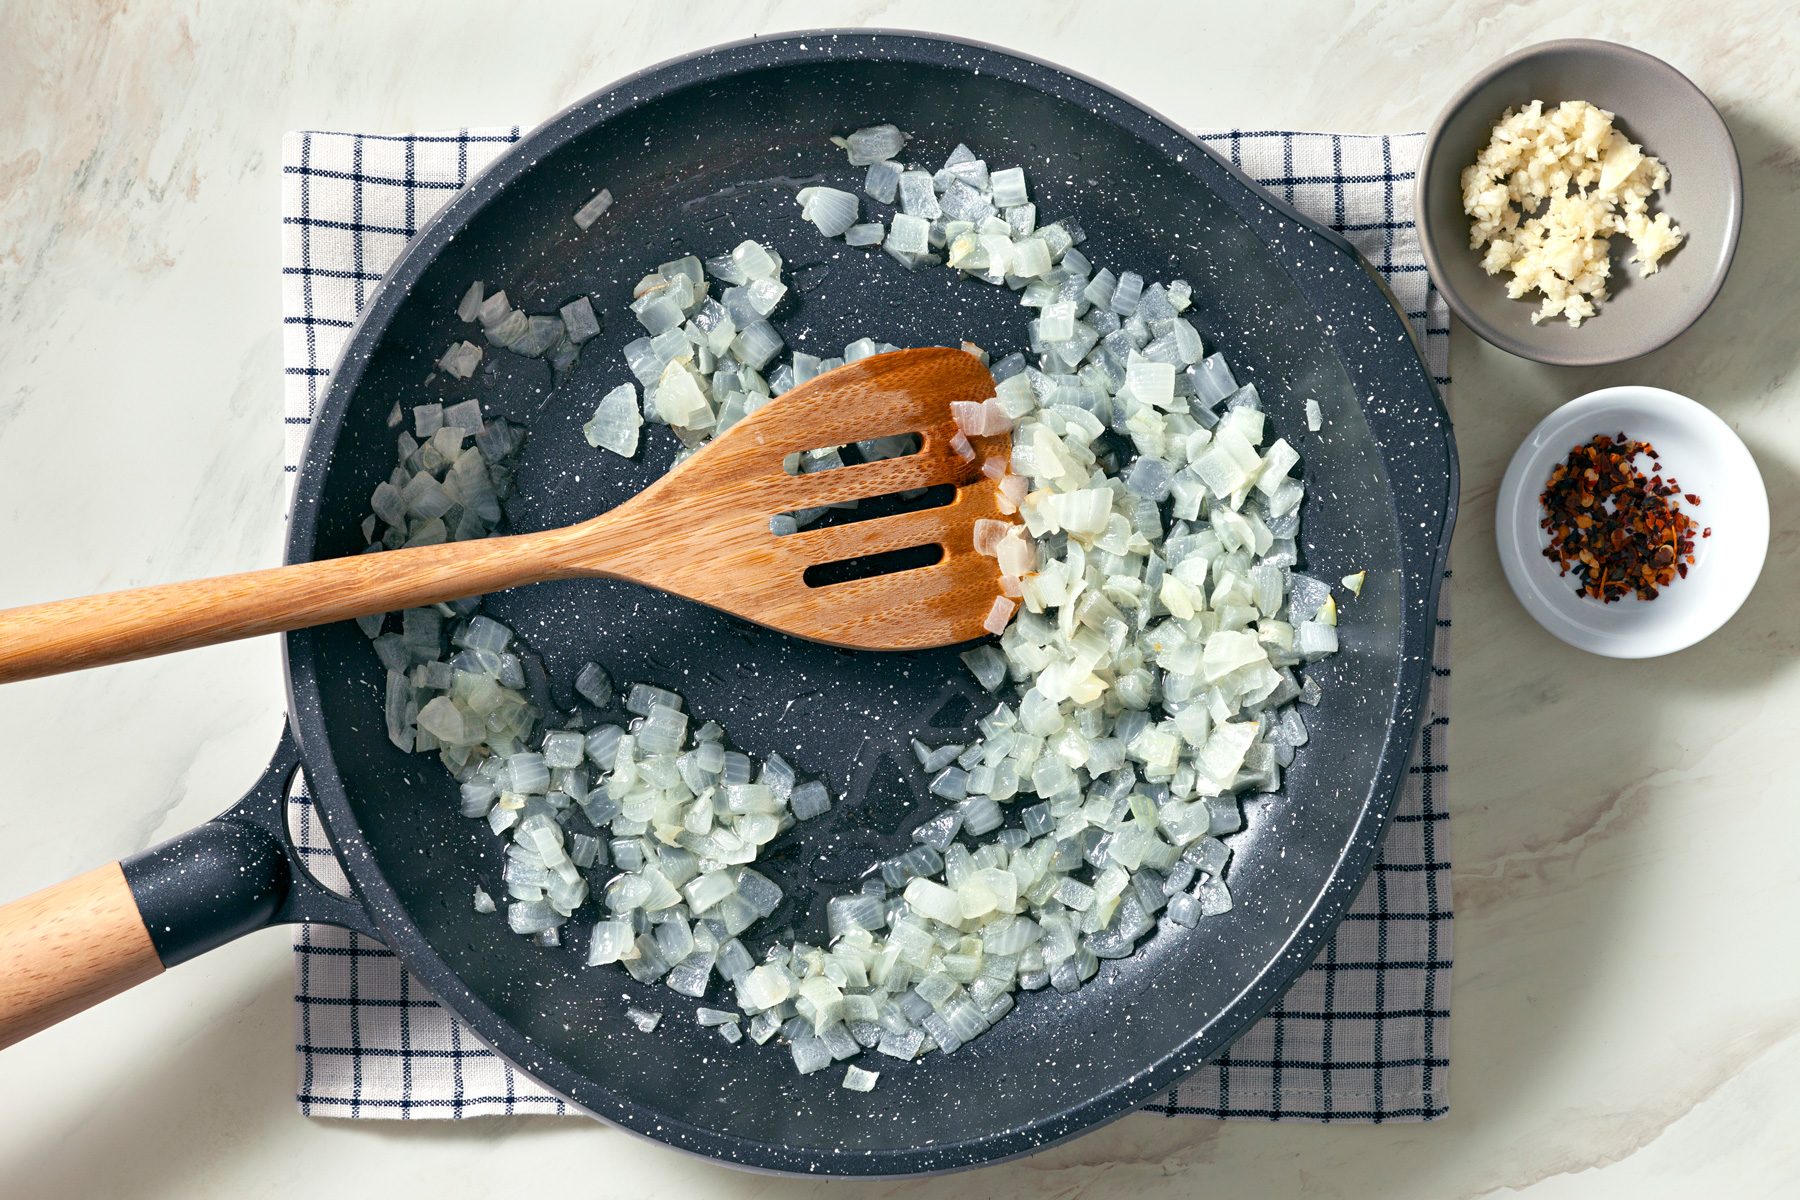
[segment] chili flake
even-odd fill
[[[1697,524],[1677,505],[1680,500],[1698,506],[1699,496],[1683,492],[1674,478],[1666,478],[1653,445],[1629,439],[1622,432],[1615,436],[1601,435],[1575,447],[1553,471],[1540,499],[1544,513],[1540,526],[1549,532],[1550,544],[1543,552],[1566,575],[1573,572],[1580,582],[1577,594],[1609,604],[1631,594],[1650,601],[1692,565]],[[1652,474],[1646,476],[1634,462],[1640,455],[1650,461]]]

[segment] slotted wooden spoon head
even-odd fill
[[[994,380],[982,364],[961,349],[921,348],[875,355],[830,371],[770,401],[625,505],[571,530],[570,572],[623,577],[698,601],[792,635],[849,648],[899,651],[953,644],[985,636],[983,624],[1001,588],[996,560],[975,552],[973,532],[977,519],[1005,519],[996,507],[997,483],[981,473],[984,460],[1010,452],[1005,435],[971,439],[976,457],[966,460],[952,449],[951,401],[979,401],[994,395]],[[776,535],[769,521],[778,514],[940,485],[956,489],[948,505]],[[903,434],[917,434],[922,443],[917,453],[802,475],[788,474],[783,461],[792,453]],[[939,547],[942,557],[927,565],[838,582],[814,582],[830,564],[917,547]]]

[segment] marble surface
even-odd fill
[[[1032,1196],[1757,1196],[1782,1194],[1800,1174],[1800,961],[1791,932],[1800,918],[1800,762],[1785,751],[1800,693],[1800,630],[1789,599],[1800,582],[1800,419],[1785,405],[1800,401],[1800,17],[1780,2],[1670,0],[1607,4],[1311,0],[1282,5],[1041,3],[1034,6],[894,2],[551,6],[3,0],[0,25],[0,605],[276,563],[281,539],[276,141],[293,126],[394,131],[537,119],[634,68],[728,37],[835,24],[939,29],[1014,46],[1109,81],[1188,125],[1398,130],[1423,127],[1444,97],[1489,60],[1542,37],[1589,35],[1627,41],[1673,61],[1716,99],[1738,141],[1750,197],[1737,266],[1715,308],[1678,344],[1627,366],[1569,372],[1520,362],[1459,332],[1452,349],[1465,488],[1458,542],[1453,824],[1458,915],[1451,1116],[1433,1125],[1307,1127],[1135,1116],[1039,1156],[952,1179],[854,1186],[860,1194]],[[853,1189],[734,1174],[578,1119],[411,1124],[307,1121],[294,1114],[288,939],[270,932],[214,954],[0,1055],[0,1193],[38,1197],[542,1192],[574,1185],[585,1195],[788,1197]],[[1492,545],[1493,489],[1517,439],[1562,399],[1620,382],[1651,382],[1697,395],[1745,435],[1768,481],[1776,527],[1763,582],[1731,625],[1695,650],[1643,664],[1595,660],[1533,626],[1503,585]],[[0,690],[0,896],[12,897],[171,835],[213,815],[257,774],[282,718],[278,645],[266,640]],[[47,812],[75,831],[45,839]]]

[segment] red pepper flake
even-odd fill
[[[1600,435],[1572,449],[1565,462],[1555,467],[1540,499],[1545,514],[1540,525],[1550,534],[1550,544],[1543,552],[1565,576],[1573,572],[1580,582],[1576,594],[1608,603],[1633,595],[1650,601],[1678,577],[1685,578],[1694,559],[1695,522],[1677,506],[1679,500],[1698,506],[1699,496],[1682,492],[1674,478],[1665,479],[1657,452],[1649,443],[1631,440],[1622,432],[1615,436]],[[1655,474],[1647,478],[1633,462],[1640,454],[1651,461]],[[1710,526],[1698,536],[1711,537]]]

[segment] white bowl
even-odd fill
[[[1769,533],[1768,497],[1754,460],[1738,436],[1716,414],[1680,394],[1647,386],[1619,386],[1588,393],[1556,409],[1534,429],[1512,458],[1499,490],[1495,525],[1499,556],[1510,586],[1528,612],[1549,632],[1580,649],[1616,658],[1646,658],[1679,651],[1704,639],[1728,621],[1751,592],[1764,563]],[[1578,595],[1575,575],[1563,576],[1543,552],[1548,545],[1539,497],[1553,469],[1577,445],[1597,435],[1622,433],[1655,446],[1665,473],[1702,500],[1699,506],[1681,505],[1711,537],[1695,539],[1695,564],[1651,602],[1630,598],[1605,604]]]

